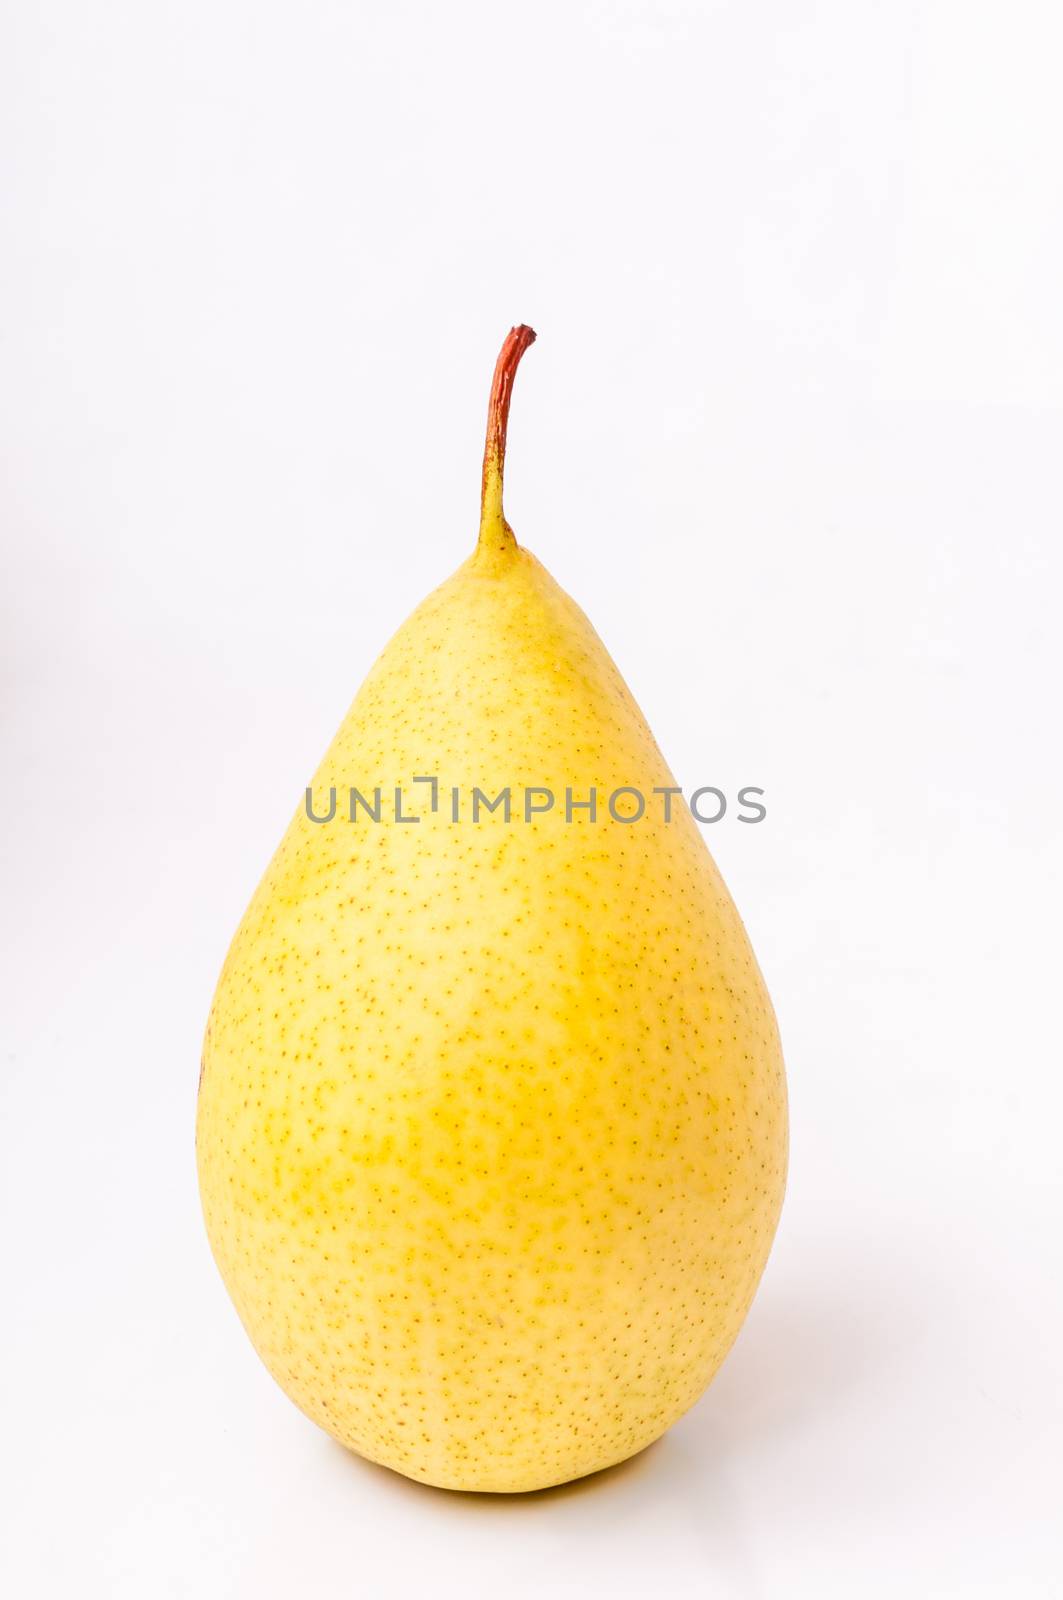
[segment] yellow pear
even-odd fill
[[[534,333],[520,326],[505,341],[491,389],[479,548],[396,633],[363,684],[246,912],[223,967],[206,1032],[197,1121],[198,1170],[207,1229],[218,1266],[254,1347],[291,1400],[346,1447],[422,1482],[464,1490],[523,1491],[563,1482],[617,1463],[655,1440],[698,1399],[733,1342],[761,1277],[781,1207],[788,1149],[784,1074],[773,1010],[739,916],[640,711],[587,618],[515,538],[502,513],[502,478],[512,376]]]

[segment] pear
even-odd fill
[[[492,383],[477,550],[399,629],[361,687],[247,910],[224,964],[207,1027],[197,1115],[198,1168],[206,1226],[216,1261],[247,1332],[269,1371],[303,1412],[351,1450],[428,1484],[466,1490],[524,1492],[617,1464],[661,1435],[702,1394],[738,1333],[764,1267],[781,1208],[788,1151],[781,1046],[770,1001],[737,911],[638,707],[586,616],[514,536],[501,506],[512,377],[535,333],[522,325],[506,338]]]

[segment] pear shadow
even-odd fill
[[[846,1412],[867,1393],[886,1405],[924,1337],[928,1304],[933,1300],[925,1275],[907,1258],[876,1253],[866,1240],[859,1240],[848,1258],[823,1256],[815,1276],[777,1285],[770,1282],[758,1295],[732,1349],[703,1397],[664,1439],[675,1443],[686,1464],[710,1476],[767,1450],[785,1448],[807,1428],[833,1413]]]

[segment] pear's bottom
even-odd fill
[[[601,1273],[589,1288],[560,1281],[554,1303],[529,1303],[514,1317],[508,1301],[482,1292],[489,1273],[477,1260],[469,1269],[480,1295],[461,1298],[445,1275],[426,1288],[407,1263],[391,1255],[383,1258],[375,1298],[358,1294],[345,1261],[323,1247],[273,1258],[264,1252],[234,1255],[211,1229],[222,1272],[252,1343],[272,1376],[297,1408],[349,1451],[416,1481],[444,1489],[498,1494],[531,1492],[576,1480],[618,1465],[659,1439],[703,1394],[729,1351],[750,1309],[770,1240],[761,1235],[754,1253],[749,1238],[707,1239],[718,1269],[683,1272],[684,1251],[655,1257],[658,1274],[671,1267],[675,1281],[667,1293],[638,1293],[642,1281],[615,1268],[606,1288]]]
[[[467,1247],[457,1223],[443,1265],[412,1247],[383,1249],[373,1227],[359,1230],[373,1273],[331,1241],[339,1229],[318,1206],[306,1206],[305,1237],[247,1224],[235,1207],[222,1210],[222,1226],[214,1225],[215,1187],[207,1188],[208,1230],[219,1266],[253,1346],[279,1386],[308,1417],[348,1450],[416,1481],[439,1488],[497,1494],[535,1491],[592,1475],[633,1457],[663,1435],[702,1396],[726,1356],[748,1313],[768,1251],[779,1206],[759,1225],[746,1208],[732,1223],[722,1203],[704,1207],[705,1220],[682,1215],[653,1253],[632,1243],[614,1247],[591,1238],[578,1250],[550,1240],[552,1254],[532,1239],[520,1258],[514,1250],[487,1252],[492,1235]]]
[[[637,1456],[661,1438],[703,1394],[725,1357],[737,1333],[737,1327],[725,1343],[718,1345],[696,1376],[689,1372],[681,1393],[673,1382],[657,1395],[628,1396],[600,1387],[596,1407],[542,1411],[531,1397],[511,1392],[509,1405],[492,1416],[481,1411],[472,1430],[428,1429],[413,1422],[391,1426],[382,1416],[375,1427],[362,1410],[360,1427],[352,1428],[338,1417],[339,1406],[308,1392],[290,1370],[282,1377],[267,1359],[266,1366],[301,1411],[353,1455],[435,1489],[488,1494],[522,1494],[547,1489],[602,1473]]]
[[[430,1488],[459,1493],[505,1495],[534,1494],[596,1477],[635,1459],[656,1444],[669,1430],[665,1428],[631,1450],[593,1465],[575,1467],[559,1474],[556,1470],[516,1475],[513,1481],[502,1481],[495,1473],[423,1471],[377,1458],[364,1449],[358,1449],[332,1436],[351,1455]]]

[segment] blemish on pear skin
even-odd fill
[[[782,1057],[771,1004],[737,912],[686,807],[637,825],[568,826],[556,809],[527,826],[487,813],[475,827],[428,815],[420,828],[313,826],[299,808],[237,932],[215,996],[200,1072],[196,1151],[207,1231],[224,1280],[260,1356],[294,1402],[349,1448],[427,1483],[498,1492],[543,1488],[611,1465],[653,1442],[699,1397],[736,1337],[764,1266],[781,1207],[788,1150]],[[397,775],[437,770],[468,790],[500,775],[576,792],[675,784],[635,703],[586,617],[513,536],[502,510],[502,470],[512,377],[531,330],[515,330],[505,343],[492,391],[479,551],[405,622],[371,671],[314,778],[314,789],[392,787]]]

